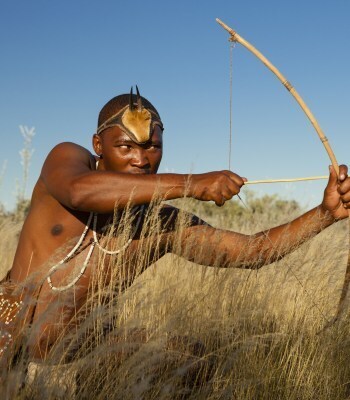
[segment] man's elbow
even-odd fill
[[[81,196],[78,194],[80,193],[72,192],[68,197],[66,204],[70,209],[75,210],[81,210],[82,200]]]
[[[72,182],[68,195],[67,203],[66,205],[73,210],[86,211],[86,200],[87,196],[84,193],[82,186],[79,182]]]

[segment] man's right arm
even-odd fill
[[[54,148],[47,157],[42,170],[41,177],[51,195],[62,204],[72,209],[102,213],[114,212],[115,207],[123,208],[130,203],[135,205],[151,203],[152,199],[159,197],[164,200],[169,200],[188,196],[204,201],[213,201],[218,205],[222,205],[238,193],[245,180],[230,171],[213,172],[202,174],[191,175],[183,174],[152,174],[146,175],[128,174],[109,171],[96,171],[91,169],[92,155],[84,148],[72,143],[61,143]]]

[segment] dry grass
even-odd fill
[[[167,255],[137,277],[131,287],[123,292],[118,284],[125,275],[123,255],[113,261],[113,273],[109,286],[102,285],[103,276],[96,274],[97,289],[90,295],[89,302],[92,312],[75,331],[61,339],[31,384],[23,384],[28,360],[22,355],[13,369],[2,373],[4,397],[19,399],[53,398],[136,399],[342,399],[350,397],[350,377],[348,336],[349,322],[346,315],[338,324],[318,335],[319,330],[334,313],[340,293],[348,249],[346,222],[331,227],[287,257],[258,271],[208,268],[188,262],[173,255]],[[213,213],[198,203],[187,202],[183,206],[207,217],[213,225],[245,232],[253,232],[291,218],[299,210],[294,206],[288,211],[266,206],[265,213],[256,212],[255,219],[240,210],[240,218],[234,217],[230,211],[230,205]],[[0,226],[0,235],[6,240],[1,243],[1,274],[10,266],[16,244],[19,227],[5,220]],[[156,234],[159,227],[157,216],[149,216],[146,232]],[[137,256],[139,264],[149,256],[149,248],[143,248]],[[177,228],[180,233],[185,220]]]

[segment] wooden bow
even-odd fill
[[[216,20],[230,35],[229,41],[239,43],[249,50],[251,52],[274,74],[295,99],[308,118],[315,129],[319,137],[325,148],[333,166],[338,176],[339,176],[339,166],[333,151],[326,136],[323,132],[318,122],[307,105],[292,85],[282,74],[263,54],[231,28],[217,18]],[[329,320],[323,329],[330,326],[338,320],[344,309],[344,304],[350,284],[350,250],[349,253],[344,281],[337,309],[335,315],[330,322]],[[349,211],[349,218],[350,216],[350,209]]]

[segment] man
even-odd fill
[[[158,113],[151,103],[140,96],[137,89],[137,95],[120,95],[110,100],[102,109],[99,115],[97,133],[93,135],[93,147],[97,156],[92,155],[88,150],[74,143],[60,143],[49,153],[33,192],[30,212],[23,226],[10,276],[11,282],[18,285],[30,277],[37,287],[30,294],[37,299],[35,308],[29,318],[32,323],[40,327],[36,332],[30,348],[31,356],[38,359],[45,358],[65,324],[69,324],[73,316],[85,303],[89,288],[97,271],[91,266],[106,245],[103,241],[103,228],[115,211],[125,210],[129,206],[149,205],[154,198],[168,200],[187,196],[203,201],[214,201],[219,207],[238,193],[246,180],[231,171],[224,171],[190,175],[172,174],[156,174],[162,158],[163,125]],[[142,237],[141,233],[145,212],[139,208],[129,211],[135,227],[129,238],[106,257],[106,277],[110,272],[107,265],[112,257],[119,253],[129,261],[127,274],[129,278],[125,286],[130,285],[135,277],[135,268],[143,270],[167,252],[173,252],[199,264],[227,267],[259,268],[280,258],[336,221],[347,217],[350,206],[350,179],[345,166],[341,166],[339,180],[334,170],[330,167],[330,178],[321,204],[288,224],[249,236],[229,231],[215,229],[194,216],[189,216],[189,221],[180,234],[180,245],[175,243],[178,210],[169,206],[162,207],[160,211],[161,229],[157,238]],[[132,262],[137,250],[144,241],[149,241],[151,251],[141,267]],[[52,314],[47,313],[48,306],[53,305],[62,292],[72,302],[66,302]],[[81,270],[71,275],[75,264],[82,265]],[[61,328],[57,328],[57,319],[61,320]]]

